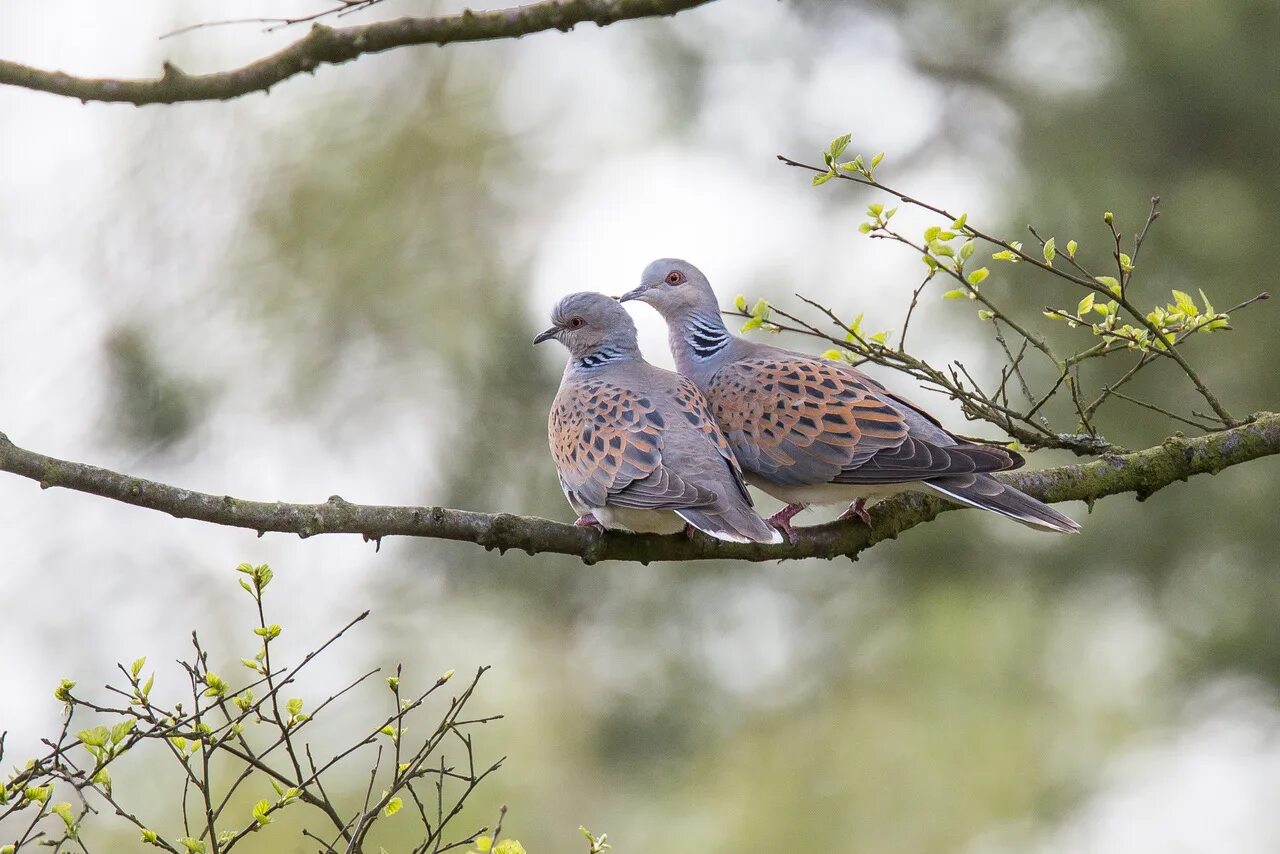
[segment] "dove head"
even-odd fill
[[[638,353],[637,332],[633,321],[617,300],[600,293],[580,292],[563,297],[556,305],[551,314],[552,326],[533,339],[535,344],[553,338],[561,342],[568,350],[580,367],[593,367]]]
[[[655,308],[669,323],[692,316],[699,315],[719,318],[719,310],[716,297],[707,279],[698,268],[684,260],[665,258],[651,262],[643,271],[639,286],[620,297],[620,301],[639,300]]]

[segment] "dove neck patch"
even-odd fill
[[[730,335],[719,317],[711,318],[699,315],[693,315],[686,320],[683,337],[684,341],[697,358],[706,359],[721,351],[730,342]]]
[[[576,360],[576,366],[583,369],[593,369],[625,358],[627,354],[618,348],[610,346],[605,346]]]

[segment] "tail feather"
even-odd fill
[[[992,512],[1036,529],[1062,533],[1078,533],[1082,527],[1072,519],[1022,492],[997,480],[989,475],[980,474],[932,479],[924,483],[952,501]]]
[[[714,505],[707,507],[679,509],[677,513],[697,529],[717,539],[733,542],[779,543],[783,541],[781,533],[766,522],[748,506],[723,506]]]

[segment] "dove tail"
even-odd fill
[[[733,542],[779,543],[783,541],[780,533],[766,522],[748,506],[731,505],[727,507],[713,506],[709,507],[680,509],[675,511],[690,524],[699,530],[717,539]]]
[[[952,501],[993,512],[1038,530],[1063,533],[1078,533],[1082,527],[1075,521],[1045,504],[985,474],[935,478],[924,483]]]

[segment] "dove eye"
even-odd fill
[[[678,271],[672,270],[674,271],[669,272],[665,278],[666,283],[670,285],[678,285],[685,281],[683,274]]]
[[[584,324],[584,320],[580,317],[575,316],[568,321],[568,327],[572,329],[576,329],[581,328]]]

